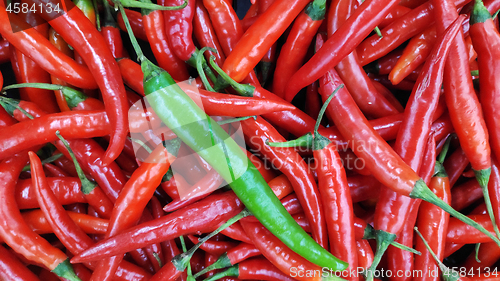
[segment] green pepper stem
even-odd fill
[[[16,89],[25,88],[34,88],[47,90],[58,91],[62,92],[67,102],[69,107],[72,108],[76,107],[79,103],[85,101],[88,97],[83,93],[70,87],[56,84],[40,83],[23,83],[19,84],[15,84],[11,85],[5,87],[4,90]]]
[[[271,147],[301,147],[305,148],[312,149],[313,145],[313,137],[311,133],[308,133],[294,140],[292,140],[284,142],[269,142],[269,140],[266,140],[266,145],[270,146]]]
[[[82,193],[86,195],[90,194],[95,188],[97,185],[96,183],[91,181],[86,177],[77,160],[76,157],[69,144],[61,135],[59,131],[55,131],[57,136],[65,146],[69,153],[75,166],[77,173],[82,185],[81,188]]]
[[[451,136],[452,135],[448,136],[446,140],[444,145],[443,146],[442,150],[438,157],[437,162],[442,165],[444,162],[446,156],[449,150],[450,145],[451,141]]]
[[[217,77],[213,72],[211,68],[208,65],[202,52],[201,52],[197,49],[186,62],[190,65],[196,68],[197,68],[198,72],[200,72],[198,69],[197,61],[200,60],[201,62],[202,67],[203,71],[207,74],[211,81],[215,83],[218,81]],[[210,51],[214,51],[216,52],[218,51],[212,48],[206,47],[205,48],[210,48]]]
[[[486,169],[478,170],[473,170],[477,180],[482,190],[482,191],[488,214],[492,223],[493,228],[496,235],[500,238],[500,234],[499,229],[496,223],[496,219],[495,218],[491,201],[489,194],[488,184],[491,173],[491,168]]]
[[[199,240],[199,242],[188,251],[177,256],[172,259],[172,262],[178,270],[184,270],[188,265],[190,260],[194,253],[202,244],[210,239],[221,231],[243,218],[251,215],[251,212],[246,208],[235,216],[230,219],[210,234]]]
[[[141,140],[133,138],[130,138],[130,140],[137,143],[143,148],[150,154],[154,151]]]
[[[399,243],[395,241],[393,241],[389,244],[397,248],[410,252],[414,254],[421,255],[421,252],[418,251],[405,245]],[[376,232],[374,228],[370,225],[368,224],[365,229],[364,232],[363,239],[376,239]]]
[[[228,124],[243,121],[252,118],[255,120],[257,119],[257,116],[243,116],[245,117],[232,118],[220,121],[217,121],[217,124],[220,125]]]
[[[370,267],[365,271],[366,281],[373,281],[374,275],[375,270],[376,270],[378,265],[380,262],[383,255],[387,249],[390,244],[395,240],[396,236],[395,234],[389,233],[385,231],[379,230],[375,230],[374,233],[377,245],[376,249],[376,253],[374,257],[374,259]]]
[[[224,271],[217,273],[210,277],[206,279],[203,280],[205,281],[211,281],[218,280],[224,277],[235,276],[239,276],[239,266],[237,265],[235,265],[230,267]]]
[[[184,0],[183,4],[179,6],[163,6],[151,3],[137,2],[139,1],[129,0],[119,0],[121,4],[124,7],[137,8],[155,10],[178,10],[182,9],[186,7],[188,3],[188,0]]]
[[[42,165],[45,164],[50,163],[60,158],[60,157],[64,155],[61,153],[57,153],[41,161]],[[26,165],[22,170],[23,171],[30,171],[30,165]]]
[[[416,198],[421,199],[437,206],[444,210],[446,212],[465,223],[475,228],[490,238],[500,247],[500,240],[489,232],[482,226],[473,220],[466,216],[455,210],[445,202],[436,195],[426,186],[424,182],[420,178],[416,183],[410,195],[411,198]]]
[[[318,115],[318,118],[315,125],[314,129],[314,133],[317,133],[322,119],[325,112],[329,104],[334,97],[338,91],[344,87],[344,84],[340,84],[332,93],[327,99],[324,103]]]
[[[255,87],[249,84],[240,84],[235,81],[220,68],[215,62],[215,57],[211,55],[209,62],[212,67],[219,75],[220,79],[224,80],[226,82],[241,95],[244,96],[252,97],[255,90]]]
[[[481,263],[481,260],[479,260],[479,251],[481,244],[482,243],[477,243],[475,247],[475,260],[479,263]]]
[[[217,50],[213,48],[209,47],[203,47],[199,52],[199,53],[196,57],[196,67],[202,81],[206,89],[210,91],[215,92],[215,91],[209,82],[205,74],[203,64],[204,59],[203,61],[204,55],[203,57],[204,52],[208,50],[212,51],[217,52]]]
[[[232,266],[231,262],[228,257],[227,254],[228,253],[224,253],[212,264],[194,275],[194,278],[197,278],[202,275],[210,271],[214,270],[228,267]]]
[[[470,70],[471,76],[479,76],[479,70],[472,70],[471,72]]]
[[[132,28],[129,21],[124,9],[124,7],[120,1],[118,0],[113,0],[113,2],[118,8],[121,14],[128,34],[131,41],[131,43],[137,55],[137,59],[142,62],[142,60],[146,59],[132,30]]]
[[[69,263],[69,259],[66,259],[66,260],[57,265],[55,269],[51,271],[58,276],[66,279],[72,281],[81,281],[81,280],[75,273],[70,262]]]
[[[383,36],[379,27],[377,25],[374,29],[374,32],[380,37],[378,38],[383,38]]]
[[[20,101],[2,96],[0,96],[0,104],[12,117],[14,114],[15,109],[19,110],[20,111],[26,116],[30,119],[34,119],[34,117],[29,113],[18,105]]]
[[[429,252],[436,262],[438,266],[443,273],[443,278],[447,281],[455,281],[459,279],[459,275],[458,272],[457,272],[452,269],[450,269],[443,264],[435,254],[430,247],[427,242],[419,231],[417,227],[414,227],[415,232],[416,232],[423,242],[425,246]],[[457,277],[456,278],[456,279],[451,276],[450,277],[450,272]]]

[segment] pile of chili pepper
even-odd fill
[[[0,2],[0,280],[191,280],[392,280],[396,281],[473,280],[499,280],[500,238],[500,108],[500,38],[498,16],[500,0],[168,0],[158,1],[140,0],[10,0]]]

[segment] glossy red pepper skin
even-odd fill
[[[142,16],[141,13],[133,10],[127,9],[125,9],[125,12],[130,23],[134,34],[137,38],[147,42],[148,40],[145,29]],[[126,32],[126,28],[120,12],[117,16],[117,21],[118,25],[122,31]]]
[[[229,56],[243,35],[244,31],[239,19],[231,4],[227,1],[223,0],[203,0],[203,3],[208,12],[219,41],[226,57]],[[246,81],[250,82],[255,85],[260,85],[256,75],[254,71],[251,71],[248,76]]]
[[[167,37],[169,41],[169,45],[177,57],[183,61],[187,61],[192,57],[196,50],[196,48],[192,40],[192,30],[193,28],[192,23],[195,11],[195,0],[188,0],[187,6],[179,10],[163,11]],[[163,6],[179,6],[183,4],[184,0],[163,0],[158,3]]]
[[[399,4],[393,7],[393,8],[387,15],[384,19],[378,26],[381,30],[382,29],[389,25],[396,20],[400,18],[412,10],[412,9],[409,8],[401,5],[401,1]]]
[[[266,142],[282,142],[287,141],[272,126],[260,117],[256,120],[248,119],[241,122],[246,139],[250,140],[250,145],[259,148],[259,152],[269,159],[272,159],[282,172],[286,174],[288,178],[291,182],[300,201],[306,212],[307,217],[313,228],[313,237],[317,243],[323,246],[327,246],[327,232],[326,228],[325,215],[316,184],[307,166],[298,153],[292,148],[278,148],[266,146]]]
[[[16,75],[16,81],[19,83],[49,83],[51,82],[49,73],[43,69],[26,55],[18,51],[13,49],[13,54],[17,56],[17,62],[19,66],[20,75]],[[20,90],[21,96],[37,104],[40,108],[48,113],[52,113],[59,112],[59,108],[56,102],[53,92],[49,90],[36,89],[32,88],[24,88]],[[34,13],[20,13],[19,16],[32,26],[42,35],[47,39],[49,34],[48,30],[48,26],[46,22]]]
[[[427,202],[422,202],[419,213],[417,224],[419,230],[427,241],[429,241],[432,250],[438,257],[441,261],[444,257],[444,251],[449,215],[441,209]],[[417,280],[439,280],[439,276],[433,276],[429,272],[439,270],[433,258],[421,240],[417,240],[415,248],[423,254],[415,256],[415,270],[422,270],[423,274],[421,276],[413,277]],[[429,186],[432,191],[442,199],[449,204],[451,198],[449,180],[444,172],[433,177]]]
[[[0,109],[0,128],[7,127],[17,123],[17,122],[11,115],[7,113],[3,107],[1,108]],[[1,72],[0,75],[1,77]]]
[[[30,281],[39,281],[38,277],[31,271],[20,261],[6,249],[2,246],[0,246],[0,277],[3,280],[7,280]]]
[[[483,197],[482,190],[478,183],[475,179],[470,179],[470,180],[453,188],[452,195],[451,206],[457,210],[462,210]],[[491,192],[491,199],[495,193]],[[494,204],[494,200],[492,198],[492,204]],[[492,167],[492,173],[493,171],[493,165]],[[492,180],[492,178],[489,179]]]
[[[336,69],[342,80],[363,113],[372,118],[377,118],[395,114],[402,112],[393,106],[375,87],[364,71],[359,62],[356,50],[354,50],[336,65]],[[354,0],[343,0],[341,1],[335,1],[330,7],[327,24],[329,37],[333,35],[349,17],[358,3]]]
[[[496,110],[500,103],[498,96],[500,89],[500,83],[493,76],[500,67],[500,65],[496,60],[498,54],[498,49],[500,45],[500,35],[496,27],[491,18],[487,19],[482,19],[483,22],[477,22],[472,24],[470,28],[470,36],[475,50],[478,54],[477,62],[482,79],[480,81],[480,95],[481,105],[488,130],[492,150],[496,158],[500,160],[500,131],[498,128],[500,125],[500,116]]]
[[[50,43],[63,53],[69,57],[73,58],[74,54],[73,50],[70,49],[69,46],[53,28],[49,28],[49,39]],[[61,91],[54,91],[55,96],[60,110],[62,112],[71,110],[67,104],[67,102],[64,96]],[[64,86],[68,86],[69,84],[60,79],[53,75],[51,75],[51,80],[52,84],[59,84]]]
[[[425,65],[425,69],[417,82],[419,86],[415,88],[410,97],[405,112],[402,124],[397,137],[394,149],[411,168],[416,171],[420,168],[425,152],[426,145],[431,128],[431,120],[437,107],[439,100],[442,77],[446,60],[444,59],[450,48],[452,40],[458,32],[461,22],[454,22],[454,29],[448,30],[446,37],[441,37],[439,44],[434,47],[432,58]],[[410,198],[396,193],[388,188],[382,189],[382,194],[378,203],[375,215],[375,229],[383,230],[390,233],[397,234],[400,232],[406,220],[407,214],[412,204],[414,204]],[[436,77],[431,84],[426,82],[429,77]]]
[[[101,31],[100,32],[105,40],[114,58],[117,58],[128,57],[128,53],[127,52],[123,47],[120,30],[117,26],[110,25],[106,25],[101,27]]]
[[[316,14],[308,14],[312,11],[307,11],[307,8],[300,13],[295,20],[285,43],[282,47],[277,61],[273,79],[272,92],[281,98],[284,98],[284,93],[285,87],[289,79],[300,67],[305,59],[310,45],[314,37],[323,21],[325,12],[325,7],[322,7],[323,16]],[[311,3],[309,7],[313,7]]]
[[[318,186],[325,213],[326,224],[328,229],[330,252],[335,256],[349,264],[348,272],[356,271],[358,259],[356,249],[356,242],[353,224],[354,217],[351,197],[344,168],[339,155],[334,144],[328,141],[329,144],[321,148],[315,146],[313,152],[314,158],[318,166],[317,170],[318,176]],[[316,137],[325,138],[314,133],[314,144],[321,142]],[[349,274],[346,279],[351,280],[359,279]]]
[[[282,242],[273,235],[259,223],[255,222],[242,222],[242,226],[256,247],[269,261],[277,267],[285,274],[299,280],[306,280],[310,281],[321,280],[321,276],[302,276],[293,273],[294,269],[299,270],[312,270],[309,272],[314,272],[314,270],[321,270],[321,268],[311,263],[298,255],[285,246]]]
[[[175,157],[172,153],[162,146],[158,146],[148,157],[146,161],[135,171],[130,179],[126,183],[116,201],[110,219],[110,225],[106,234],[106,238],[113,236],[132,226],[138,222],[146,206],[157,187],[161,182],[162,177],[168,170]],[[94,273],[92,278],[102,278],[107,279],[112,277],[114,272],[123,258],[122,256],[115,256],[100,262]]]
[[[237,245],[235,242],[223,241],[209,241],[211,240],[204,242],[200,248],[201,249],[207,253],[214,255],[218,257]],[[188,237],[194,244],[198,243],[199,239],[199,238],[192,235],[188,235]]]
[[[94,76],[95,80],[99,86],[112,129],[110,143],[107,149],[104,162],[109,163],[117,157],[121,152],[123,148],[127,133],[128,120],[127,117],[128,107],[124,84],[120,76],[120,70],[115,60],[104,39],[94,26],[79,9],[72,9],[70,4],[68,12],[51,20],[50,15],[44,14],[46,20],[50,20],[50,24],[65,40],[70,45],[80,54]],[[38,0],[29,2],[29,4],[36,4]]]
[[[79,255],[74,257],[72,261],[76,263],[87,260],[94,260],[119,254],[123,254],[131,250],[143,247],[150,244],[175,238],[183,235],[201,232],[205,233],[213,231],[221,224],[238,213],[243,209],[243,205],[237,198],[233,192],[227,192],[220,194],[214,194],[202,200],[182,209],[158,219],[133,227],[113,237],[100,242]],[[121,241],[119,248],[115,246],[117,241]]]
[[[143,15],[143,23],[146,35],[159,66],[161,67],[171,74],[174,79],[181,81],[188,79],[189,75],[186,65],[183,60],[177,57],[170,46],[167,38],[163,11],[156,10],[158,11],[148,11],[148,13]]]
[[[492,241],[487,236],[471,227],[458,220],[454,218],[450,218],[448,226],[448,230],[446,236],[447,242],[456,243],[466,244],[483,243],[487,243]],[[469,215],[469,217],[478,223],[483,226],[489,231],[493,233],[493,227],[488,215],[481,214],[479,215]]]
[[[21,214],[17,208],[14,196],[17,179],[21,170],[27,162],[29,156],[25,153],[16,154],[4,160],[0,164],[0,170],[3,189],[2,187],[0,197],[2,200],[2,204],[0,204],[0,213],[2,218],[1,222],[0,235],[4,242],[27,259],[36,263],[42,264],[53,271],[58,265],[67,260],[67,256],[61,251],[53,246],[48,242],[32,231],[26,224],[22,218]]]
[[[282,100],[269,100],[258,98],[252,98],[211,92],[191,86],[186,83],[179,83],[179,86],[189,95],[197,99],[201,99],[203,104],[203,108],[209,115],[222,116],[230,116],[239,117],[266,114],[269,114],[276,111],[282,111],[295,109],[294,106]],[[144,94],[142,79],[143,74],[138,64],[129,59],[122,59],[118,61],[126,85],[130,87],[140,94]],[[133,122],[135,120],[129,120]]]
[[[382,34],[382,39],[378,35],[374,35],[368,38],[356,47],[358,52],[358,56],[362,65],[365,65],[382,57],[390,52],[407,40],[423,31],[434,22],[433,5],[431,2],[427,1],[403,16],[385,28],[381,30]],[[461,7],[472,0],[455,0],[454,2],[457,7]]]
[[[30,59],[31,59],[48,72],[75,86],[85,88],[96,88],[97,85],[90,70],[86,67],[78,64],[73,60],[63,54],[53,46],[50,43],[46,38],[20,19],[19,17],[13,14],[8,15],[3,4],[0,7],[0,34],[14,47],[25,54],[29,54]],[[12,32],[12,25],[22,30],[18,32]]]
[[[7,40],[3,39],[1,40],[0,41],[0,64],[4,63],[9,61],[9,56],[10,58],[9,51],[10,53],[9,48],[10,44]]]
[[[359,6],[339,29],[327,40],[322,48],[303,66],[291,77],[287,86],[285,94],[285,99],[290,102],[301,89],[310,84],[315,80],[319,78],[330,69],[332,65],[336,65],[352,51],[375,27],[386,15],[398,1],[394,0],[368,0]]]
[[[338,91],[327,109],[327,111],[341,133],[349,141],[349,145],[353,151],[359,158],[364,159],[367,166],[378,180],[395,191],[401,194],[409,195],[415,184],[420,178],[388,145],[372,128],[353,100],[346,88],[343,88]],[[342,81],[335,70],[329,70],[320,80],[320,91],[324,101]],[[398,167],[397,171],[392,167]]]
[[[56,194],[58,201],[65,205],[75,203],[83,203],[87,202],[80,191],[80,181],[76,178],[47,178],[47,181],[54,194]],[[34,192],[34,188],[30,180],[19,180],[16,186],[16,201],[19,209],[28,209],[39,208],[36,195]]]
[[[300,12],[309,2],[304,0],[294,0],[292,1],[276,1],[258,18],[254,24],[250,26],[233,50],[227,57],[222,68],[231,78],[238,82],[242,81],[253,69],[270,48],[272,46]]]
[[[489,136],[478,98],[474,90],[470,73],[467,53],[465,47],[463,34],[461,32],[455,39],[449,54],[453,59],[448,59],[447,62],[443,80],[446,102],[452,122],[459,139],[461,146],[471,163],[472,168],[479,173],[485,173],[491,168]],[[439,19],[436,26],[438,34],[443,33],[444,29],[458,16],[456,8],[451,1],[440,1],[432,3],[437,6],[434,10],[436,17]],[[477,176],[482,186],[487,185],[488,176]]]
[[[0,129],[1,142],[0,149],[0,160],[19,151],[27,149],[35,145],[50,142],[57,140],[55,133],[58,130],[69,139],[74,138],[87,138],[107,135],[112,131],[106,113],[102,111],[87,111],[85,112],[75,112],[59,113],[47,115],[28,121],[15,124],[11,126]],[[37,132],[32,134],[27,132]]]
[[[195,1],[195,13],[193,21],[193,29],[195,37],[200,45],[200,47],[209,47],[213,48],[217,50],[217,52],[208,51],[206,59],[208,60],[212,54],[215,58],[215,62],[219,65],[222,65],[225,59],[224,52],[220,44],[214,29],[210,20],[209,14],[203,4],[203,1]]]
[[[252,259],[243,261],[238,264],[238,278],[243,279],[253,279],[277,281],[290,281],[295,279],[290,277],[282,272],[275,266],[265,258],[256,258]]]

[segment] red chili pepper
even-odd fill
[[[55,141],[57,138],[54,132],[58,130],[69,138],[84,138],[102,136],[110,133],[111,130],[106,113],[102,111],[88,111],[84,112],[70,112],[51,114],[40,117],[32,120],[19,123],[0,129],[0,144],[0,160],[19,151],[27,149],[35,145],[42,144]]]
[[[399,4],[394,6],[393,8],[387,15],[381,23],[377,25],[380,29],[382,29],[389,25],[396,20],[400,18],[411,11],[412,9],[409,8],[402,5],[401,1]]]
[[[140,39],[147,42],[148,38],[146,34],[145,27],[143,21],[143,17],[140,12],[128,9],[124,9],[126,14],[133,31],[134,35],[135,36]],[[126,32],[127,30],[124,23],[121,13],[118,13],[117,17],[117,21],[118,25],[122,31]]]
[[[372,249],[368,240],[367,240],[361,239],[363,240],[357,240],[356,242],[357,250],[358,262],[358,266],[362,268],[369,268],[373,262],[374,258],[373,250]]]
[[[272,92],[281,98],[284,98],[284,93],[285,87],[289,79],[301,66],[307,54],[309,47],[325,16],[326,9],[325,1],[319,1],[317,0],[310,3],[296,18],[285,43],[281,49],[277,61],[273,79]]]
[[[252,244],[251,240],[250,239],[246,234],[238,221],[222,231],[220,233],[230,238],[235,240],[242,241],[242,242]]]
[[[222,272],[215,274],[211,277],[207,279],[207,281],[218,280],[222,277],[231,276],[235,276],[242,279],[256,279],[263,280],[280,281],[297,280],[290,277],[282,272],[275,266],[267,260],[263,258],[254,259],[246,260],[240,263],[233,266]]]
[[[0,204],[0,215],[3,219],[1,221],[0,235],[7,244],[17,252],[21,254],[26,258],[36,263],[40,263],[60,276],[72,280],[79,280],[74,273],[67,257],[63,252],[52,246],[45,240],[31,230],[24,222],[20,213],[16,205],[14,196],[17,179],[22,169],[27,162],[28,158],[27,153],[20,153],[4,160],[0,163],[1,183],[3,187],[0,191],[0,198],[2,198],[2,204]]]
[[[356,51],[355,50],[337,64],[336,69],[347,89],[351,92],[354,99],[362,111],[368,116],[376,118],[395,114],[401,112],[390,103],[375,87],[364,71],[358,60]],[[328,17],[328,35],[332,36],[349,17],[354,10],[354,6],[357,6],[357,1],[353,0],[338,1],[331,5]]]
[[[286,140],[268,123],[258,116],[257,120],[248,119],[241,122],[246,139],[250,139],[250,145],[259,148],[259,152],[272,161],[288,178],[292,184],[297,195],[313,228],[313,237],[320,245],[327,246],[327,241],[325,214],[319,196],[316,184],[305,163],[297,152],[292,148],[276,148],[267,146],[266,142],[282,142]]]
[[[368,0],[359,6],[339,29],[326,41],[324,46],[303,66],[291,77],[287,86],[285,93],[285,99],[290,102],[300,89],[310,84],[315,80],[319,78],[330,69],[332,65],[336,65],[352,51],[375,27],[385,16],[398,1],[394,0]]]
[[[62,38],[53,28],[49,28],[49,39],[50,43],[63,53],[72,58],[74,54],[67,43]],[[59,107],[62,112],[67,111],[71,111],[67,104],[66,100],[63,95],[61,91],[57,90],[59,91],[54,91],[57,103]],[[51,80],[52,84],[56,84],[66,86],[69,84],[53,75],[51,75]]]
[[[5,109],[3,108],[4,107],[0,108],[0,128],[7,127],[13,125],[18,122],[11,116],[11,115],[7,113]],[[0,75],[1,77],[1,72]]]
[[[186,65],[183,60],[176,56],[175,52],[169,43],[165,28],[164,13],[158,10],[154,11],[150,10],[144,10],[142,18],[144,27],[147,38],[152,48],[153,53],[160,67],[161,67],[171,74],[174,79],[182,81],[189,79],[189,74]]]
[[[192,25],[195,9],[195,0],[188,0],[187,6],[180,10],[166,11],[163,12],[165,21],[166,33],[172,50],[179,59],[186,61],[190,60],[197,50],[192,40]],[[179,6],[185,2],[181,0],[163,0],[158,3],[163,6]]]
[[[79,9],[71,9],[71,5],[68,5],[68,12],[51,20],[50,15],[42,13],[42,16],[48,17],[51,25],[65,40],[69,44],[81,55],[89,69],[93,73],[95,80],[99,86],[109,119],[112,128],[110,144],[107,149],[104,162],[108,164],[118,156],[123,148],[127,133],[127,125],[128,127],[127,114],[128,108],[125,90],[120,74],[119,68],[104,39],[94,26]],[[34,0],[28,4],[36,4],[36,0]]]
[[[315,82],[310,85],[307,88],[306,94],[305,109],[304,111],[313,119],[317,119],[321,106],[321,99],[318,90],[319,87],[317,82]],[[278,61],[279,63],[279,58]],[[275,81],[277,80],[272,80]]]
[[[104,13],[103,22],[101,23],[100,32],[104,39],[114,58],[128,57],[128,52],[124,48],[119,28],[113,17],[111,12],[111,8],[108,1],[103,2],[104,9]]]
[[[18,259],[2,246],[0,246],[0,277],[3,280],[8,280],[31,281],[39,281],[38,277],[31,271],[20,261]]]
[[[467,244],[480,243],[487,243],[492,241],[486,237],[487,236],[473,228],[454,218],[450,218],[448,226],[447,237],[446,235],[447,242]],[[493,229],[491,221],[488,215],[469,215],[469,217],[478,223],[486,228],[489,232],[493,233]]]
[[[365,65],[387,54],[407,40],[423,31],[434,23],[434,6],[428,1],[415,8],[382,30],[382,37],[375,35],[371,36],[356,47],[361,64]],[[457,7],[461,7],[472,0],[454,0],[454,2]]]
[[[463,17],[461,20],[454,23],[454,29],[448,29],[446,37],[442,36],[438,43],[433,50],[432,59],[426,62],[425,69],[417,82],[419,86],[415,88],[410,97],[409,102],[405,110],[405,116],[397,137],[395,147],[395,152],[399,153],[402,158],[413,170],[418,171],[424,157],[424,153],[428,137],[431,130],[431,119],[438,104],[441,85],[442,74],[444,70],[445,58],[453,39],[459,31]],[[420,201],[416,201],[395,192],[388,187],[382,189],[382,193],[376,209],[374,226],[376,230],[382,231],[386,233],[391,233],[393,238],[405,228],[411,237]],[[402,266],[400,259],[389,259],[394,262],[394,267]],[[435,83],[427,83],[426,80],[430,77],[436,77]],[[409,235],[400,235],[398,239],[400,243]],[[377,249],[376,261],[380,261],[381,253]],[[406,239],[408,243],[402,243],[408,246],[412,246],[412,239]],[[401,250],[395,250],[396,254],[401,254]],[[408,218],[412,214],[413,220]],[[413,213],[409,209],[414,209]],[[409,225],[405,222],[410,222]]]
[[[224,0],[203,0],[203,3],[208,12],[219,41],[226,57],[228,57],[243,35],[244,31],[239,19],[231,4]],[[256,85],[260,84],[254,71],[251,71],[246,79]]]
[[[453,44],[450,50],[449,56],[456,59],[447,59],[446,70],[444,73],[443,85],[446,102],[451,119],[462,148],[470,161],[476,175],[477,180],[482,188],[487,208],[494,225],[496,233],[498,233],[492,209],[487,187],[491,171],[491,165],[489,136],[477,96],[474,90],[469,70],[467,53],[465,49],[464,38],[461,32],[454,40]],[[434,2],[435,8],[435,14],[438,20],[436,27],[439,35],[458,16],[456,8],[450,0]]]
[[[495,71],[500,65],[496,61],[497,54],[500,41],[500,35],[488,11],[481,2],[476,1],[471,16],[470,36],[475,49],[478,54],[478,66],[481,74],[480,85],[480,92],[481,106],[483,110],[493,152],[497,159],[500,159],[500,133],[498,129],[498,113],[493,109],[497,107],[500,100],[496,97],[496,93],[500,87],[496,80],[491,78]],[[475,164],[471,158],[471,165]]]
[[[452,196],[451,205],[454,208],[458,210],[462,210],[483,197],[482,190],[478,183],[475,179],[471,179],[464,183],[457,186],[453,188],[452,192]],[[493,192],[491,198],[494,198]],[[494,204],[494,200],[492,199],[492,204]]]
[[[138,168],[124,186],[117,199],[110,219],[110,226],[106,234],[106,238],[113,236],[136,224],[142,214],[141,210],[145,207],[147,203],[160,183],[163,176],[167,171],[174,160],[179,143],[171,142],[168,149],[162,146],[158,146],[148,157],[146,161]],[[92,278],[101,278],[105,279],[110,278],[123,258],[122,256],[115,256],[100,262],[94,273]]]
[[[9,61],[10,54],[10,47],[9,49],[10,44],[7,40],[3,39],[1,40],[0,41],[0,64],[2,64]]]
[[[72,262],[76,263],[88,260],[95,260],[119,254],[123,254],[131,250],[143,247],[154,243],[172,239],[184,235],[200,232],[204,233],[213,231],[220,225],[243,210],[243,205],[231,191],[219,194],[214,194],[202,200],[175,212],[168,214],[161,218],[131,228],[113,237],[104,240],[73,258]],[[120,247],[116,247],[118,240]]]
[[[56,195],[60,203],[64,205],[75,203],[84,203],[87,201],[80,190],[80,184],[78,178],[47,178],[48,183],[52,190]],[[38,208],[37,198],[34,192],[34,186],[32,185],[30,180],[19,180],[16,186],[16,191],[15,195],[17,204],[19,209],[29,209]]]
[[[259,223],[245,222],[242,221],[241,223],[246,232],[252,240],[252,241],[259,250],[267,259],[284,273],[289,276],[298,280],[306,280],[310,281],[317,280],[321,280],[320,274],[313,275],[314,271],[321,272],[321,268],[309,262],[288,248]],[[302,272],[309,272],[309,275],[299,275],[298,270],[305,270]]]
[[[208,240],[201,245],[200,248],[201,249],[209,254],[219,256],[226,252],[230,249],[235,247],[237,245],[235,242],[221,241],[212,241]],[[195,244],[197,244],[199,240],[200,239],[192,235],[188,235],[188,238]]]
[[[68,215],[74,223],[86,233],[89,234],[105,234],[108,227],[109,221],[105,219],[98,218],[85,214],[78,213],[69,211],[66,211]],[[29,211],[21,213],[24,220],[30,227],[34,231],[40,234],[49,233],[53,233],[52,227],[49,223],[40,209]]]
[[[222,65],[225,59],[225,56],[209,17],[209,15],[203,4],[203,1],[198,0],[195,4],[195,13],[193,21],[193,27],[194,35],[201,47],[209,47],[213,48],[218,51],[216,52],[209,51],[207,54],[215,56],[217,65]]]
[[[29,54],[31,59],[48,72],[75,86],[85,88],[95,88],[97,85],[90,71],[87,67],[78,64],[73,60],[63,54],[53,46],[50,43],[46,38],[20,19],[19,17],[11,13],[7,14],[3,3],[0,7],[0,33],[4,39],[8,40],[11,45],[25,54]],[[12,32],[13,25],[14,29],[21,30],[18,32]]]
[[[244,97],[211,92],[202,89],[198,89],[185,83],[177,84],[189,95],[197,99],[201,98],[205,112],[210,115],[221,116],[230,116],[237,117],[257,115],[280,111],[295,109],[294,106],[281,100],[270,99],[270,100],[259,98]],[[139,93],[142,94],[144,93],[142,82],[142,72],[140,69],[140,65],[129,59],[122,59],[118,61],[125,83]]]
[[[221,68],[232,78],[238,82],[242,81],[254,68],[269,49],[277,40],[285,30],[292,22],[309,1],[301,0],[293,1],[276,1],[267,9],[245,33],[229,55]]]

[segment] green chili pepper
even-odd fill
[[[292,250],[316,265],[334,270],[344,270],[349,265],[335,257],[313,240],[294,220],[280,202],[257,169],[250,161],[244,152],[230,136],[213,120],[181,89],[167,72],[153,64],[145,58],[130,30],[129,34],[138,55],[144,75],[144,92],[154,111],[159,117],[178,137],[203,158],[223,177],[238,197],[252,214],[271,232]],[[119,6],[123,16],[125,24],[128,24],[123,9]]]

